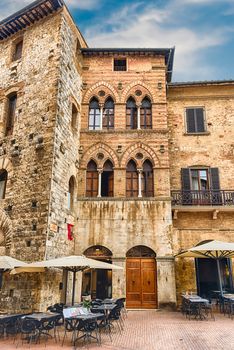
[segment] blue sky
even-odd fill
[[[67,0],[66,3],[76,23],[80,28],[90,47],[176,47],[173,79],[174,81],[201,80],[234,79],[234,0],[125,0]],[[0,0],[0,19],[8,15],[31,2],[31,0]]]

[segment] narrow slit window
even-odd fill
[[[17,42],[14,47],[13,55],[12,60],[15,61],[21,59],[22,55],[23,45],[23,40],[21,40]]]
[[[15,117],[17,98],[17,94],[14,93],[8,97],[8,108],[7,112],[6,125],[5,136],[8,136],[13,134],[14,125],[15,121]]]

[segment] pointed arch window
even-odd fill
[[[137,108],[136,103],[134,99],[135,98],[130,97],[127,101],[126,108],[126,127],[129,129],[137,129]]]
[[[17,94],[15,93],[13,93],[8,96],[7,117],[6,120],[5,136],[8,136],[13,134],[14,125],[15,121],[15,116],[17,100]]]
[[[0,199],[4,199],[5,198],[6,190],[7,180],[8,176],[8,172],[4,169],[0,170]]]
[[[100,128],[100,123],[101,113],[99,103],[99,102],[95,97],[91,99],[89,106],[89,130],[99,130]]]
[[[88,163],[87,167],[86,180],[86,196],[89,197],[97,197],[98,193],[98,177],[97,164],[92,160]]]
[[[143,129],[151,129],[152,127],[152,107],[150,99],[147,97],[145,97],[142,101],[142,103],[140,109],[140,127]]]
[[[104,197],[113,197],[113,181],[114,177],[113,166],[112,162],[109,160],[107,160],[104,165],[103,167],[103,171],[101,175],[101,196]]]
[[[110,96],[105,102],[103,112],[103,120],[102,125],[103,129],[113,129],[114,127],[114,102],[112,98]]]
[[[127,165],[126,172],[126,197],[137,197],[138,195],[138,173],[137,169],[136,164],[133,160],[130,160]]]
[[[154,189],[153,172],[153,168],[152,163],[148,160],[147,160],[143,163],[142,180],[142,185],[141,183],[142,189],[142,196],[145,197],[153,197],[154,195]]]

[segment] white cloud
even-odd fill
[[[68,7],[80,9],[89,10],[96,8],[99,5],[100,1],[101,0],[65,0],[65,2]]]
[[[111,25],[111,30],[100,24],[96,26],[90,27],[85,31],[84,35],[90,47],[171,47],[176,46],[174,71],[179,79],[194,79],[198,80],[207,79],[213,79],[215,71],[210,62],[205,61],[203,57],[206,49],[222,45],[228,40],[231,30],[225,27],[217,28],[212,28],[206,31],[199,28],[193,29],[186,25],[180,24],[180,12],[175,10],[175,2],[172,2],[163,8],[158,9],[156,6],[149,6],[143,7],[140,12],[138,7],[135,3],[134,7],[123,7],[119,13],[115,13],[108,21]],[[198,0],[175,0],[178,1],[200,1]]]

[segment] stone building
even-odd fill
[[[216,289],[216,271],[213,263],[182,259],[175,262],[174,255],[180,251],[205,240],[217,239],[234,241],[234,186],[233,182],[234,168],[234,81],[217,82],[171,83],[174,49],[95,49],[89,48],[62,0],[38,0],[0,23],[0,255],[7,254],[27,262],[74,254],[81,254],[124,266],[122,271],[86,271],[83,276],[82,294],[89,293],[98,298],[126,295],[128,308],[152,308],[176,305],[182,290],[197,290],[204,294],[210,288]],[[64,298],[67,276],[59,271],[52,270],[46,273],[10,276],[8,272],[4,273],[0,294],[0,307],[10,309],[40,309]],[[232,279],[231,263],[225,260],[223,264],[223,280],[226,288],[231,287]]]

